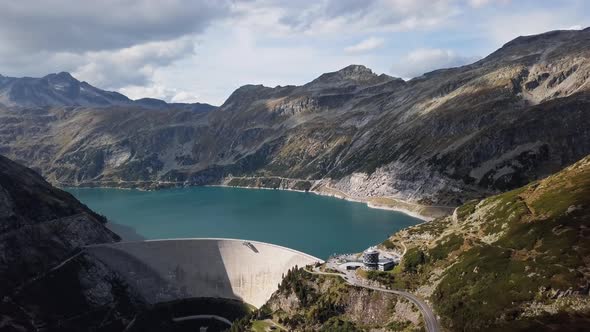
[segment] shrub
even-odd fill
[[[403,263],[404,271],[412,273],[416,273],[419,266],[426,262],[426,257],[423,251],[418,248],[410,248],[406,253],[403,258]]]

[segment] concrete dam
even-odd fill
[[[153,304],[187,298],[206,297],[234,299],[242,301],[258,308],[264,304],[276,290],[284,275],[290,269],[296,266],[300,267],[324,261],[315,257],[289,248],[261,242],[231,239],[197,238],[191,239],[151,240],[136,242],[124,242],[109,244],[92,245],[85,248],[86,252],[94,256],[122,276],[130,286],[147,301]]]

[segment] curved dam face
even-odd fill
[[[267,243],[252,241],[229,239],[169,239],[94,245],[84,248],[87,252],[121,275],[130,286],[149,303],[165,302],[184,298],[205,297],[213,297],[237,299],[258,307],[262,306],[276,290],[284,274],[296,265],[300,267],[322,261],[317,258],[295,250]]]

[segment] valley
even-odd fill
[[[491,54],[472,63],[434,71],[406,80],[375,72],[363,65],[350,65],[297,86],[242,85],[219,106],[200,103],[167,102],[150,98],[133,100],[119,93],[101,90],[64,72],[36,78],[0,77],[0,331],[125,331],[194,330],[204,324],[218,330],[371,331],[585,330],[590,320],[590,28],[574,30],[558,30],[513,39]],[[367,262],[360,252],[371,246],[397,259],[386,269],[381,261]],[[354,258],[357,267],[344,271],[325,259],[343,252]]]
[[[147,107],[141,102],[110,103],[98,106],[67,95],[60,95],[60,102],[45,98],[23,102],[15,90],[15,83],[25,89],[34,89],[27,80],[2,78],[0,95],[6,96],[0,107],[0,153],[37,170],[53,183],[63,186],[97,186],[153,189],[164,187],[221,184],[230,179],[242,177],[303,179],[312,183],[319,181],[351,197],[380,200],[387,199],[427,206],[457,206],[468,200],[515,188],[559,170],[588,154],[590,150],[588,127],[589,29],[577,31],[557,31],[515,39],[485,58],[470,65],[435,71],[407,81],[385,75],[377,75],[364,66],[353,65],[336,72],[327,73],[302,86],[265,87],[260,85],[247,85],[238,89],[219,107],[196,111],[184,105],[166,104],[164,108]],[[305,183],[282,183],[269,179],[268,187],[307,188]],[[81,83],[68,75],[57,75],[75,92]],[[40,95],[61,94],[50,85],[54,76],[49,76]]]

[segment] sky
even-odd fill
[[[204,102],[219,106],[237,88],[246,84],[263,84],[268,86],[305,84],[323,73],[338,70],[351,64],[365,65],[375,72],[408,79],[432,70],[463,65],[484,57],[517,36],[535,34],[557,29],[581,29],[590,26],[590,1],[584,0],[248,0],[111,0],[91,1],[69,0],[0,0],[0,75],[21,77],[25,76],[40,77],[50,73],[68,71],[77,78],[103,89],[121,92],[133,99],[151,97],[173,102]]]

